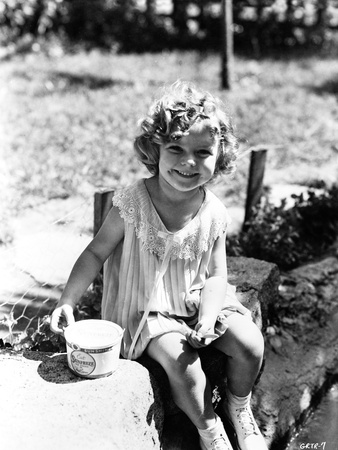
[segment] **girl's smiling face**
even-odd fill
[[[184,192],[193,191],[208,182],[213,176],[215,169],[218,154],[219,138],[211,132],[210,124],[203,121],[193,125],[188,134],[176,141],[171,141],[160,145],[159,167],[159,178],[167,182],[170,186],[179,191]]]

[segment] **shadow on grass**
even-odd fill
[[[135,84],[131,81],[125,80],[115,80],[109,77],[98,77],[94,75],[86,74],[77,74],[66,72],[60,71],[62,72],[56,72],[53,74],[57,79],[62,80],[67,82],[68,86],[73,87],[77,87],[82,86],[88,89],[95,90],[99,89],[103,89],[115,86],[131,86]]]
[[[134,82],[132,81],[116,79],[113,79],[109,77],[101,77],[89,74],[76,74],[64,71],[60,71],[58,72],[54,72],[53,75],[59,81],[64,81],[68,87],[84,87],[91,90],[96,90],[108,88],[115,86],[133,86]]]
[[[315,93],[319,95],[330,94],[337,95],[338,97],[338,76],[337,79],[333,80],[328,80],[319,86],[317,86],[311,87],[311,90],[315,92]]]
[[[12,78],[23,82],[24,83],[34,83],[37,87],[41,82],[43,87],[41,94],[45,94],[49,92],[53,92],[57,91],[61,92],[71,89],[77,89],[82,88],[90,90],[98,90],[110,88],[115,86],[124,87],[130,87],[134,86],[134,81],[131,80],[115,79],[111,77],[99,76],[87,73],[77,73],[69,71],[44,71],[37,75],[30,71],[14,70],[12,74]],[[35,92],[39,94],[39,89]]]

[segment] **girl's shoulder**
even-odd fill
[[[144,185],[144,179],[140,179],[135,182],[127,186],[117,189],[114,193],[114,198],[134,197],[134,198],[139,196],[143,189],[142,189]]]
[[[118,189],[114,192],[113,201],[113,205],[119,208],[121,217],[128,222],[132,223],[137,222],[150,210],[149,205],[149,200],[144,181],[144,179],[141,179],[126,187]]]
[[[203,205],[201,209],[201,214],[208,216],[210,221],[214,220],[223,222],[226,227],[231,223],[231,218],[226,207],[222,201],[209,189],[205,189],[205,200]]]

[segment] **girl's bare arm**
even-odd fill
[[[93,281],[101,269],[105,261],[116,247],[123,237],[124,231],[123,221],[120,216],[117,208],[113,207],[109,213],[101,228],[95,237],[85,249],[77,260],[73,268],[61,298],[59,305],[64,304],[70,304],[75,305],[80,299],[86,290]]]
[[[227,269],[226,258],[225,235],[217,239],[214,245],[209,266],[209,276],[201,293],[201,302],[199,312],[199,320],[195,328],[197,333],[195,341],[201,340],[203,336],[212,336],[214,332],[215,323],[218,315],[227,304],[226,296],[227,290]],[[233,298],[229,302],[229,306],[235,307],[238,312],[251,318],[251,312],[237,300]],[[198,347],[196,341],[193,346]]]
[[[81,254],[77,260],[72,270],[60,300],[51,318],[51,329],[55,332],[61,333],[59,322],[63,315],[67,324],[73,321],[72,311],[101,269],[103,264],[113,251],[124,236],[124,220],[119,216],[119,211],[116,207],[112,207],[105,220],[101,228],[95,237]]]
[[[199,313],[199,323],[196,331],[206,332],[208,327],[212,333],[218,315],[225,303],[227,287],[227,270],[226,261],[225,238],[225,234],[216,240],[213,248],[209,265],[209,276],[201,293],[201,301]]]

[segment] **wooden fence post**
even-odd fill
[[[94,194],[94,225],[93,232],[94,236],[97,234],[105,219],[112,205],[112,199],[115,192],[111,189],[104,189]],[[103,268],[93,282],[94,289],[98,287],[102,287]]]
[[[267,153],[267,149],[252,150],[251,154],[249,174],[249,178],[248,182],[246,203],[245,208],[245,215],[243,227],[244,232],[247,228],[247,223],[250,219],[252,215],[253,206],[254,207],[258,204],[261,198],[263,190],[263,182],[265,167]]]
[[[112,205],[112,200],[114,192],[112,189],[106,189],[99,192],[96,192],[94,196],[94,236],[97,234]]]

